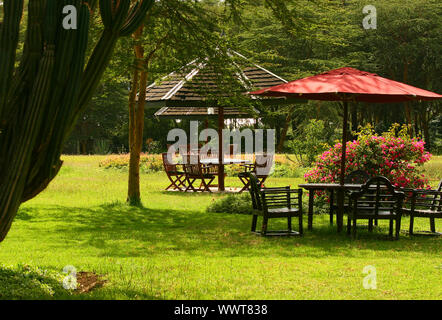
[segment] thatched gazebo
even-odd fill
[[[287,81],[266,69],[249,61],[245,56],[231,50],[233,76],[239,85],[233,90],[226,90],[220,86],[220,76],[211,65],[209,59],[204,62],[194,61],[181,69],[166,76],[158,83],[153,83],[146,88],[146,108],[160,108],[154,115],[160,117],[168,117],[176,119],[185,118],[205,119],[214,117],[218,119],[219,145],[219,190],[224,191],[224,174],[222,144],[222,133],[225,118],[258,118],[259,111],[250,106],[250,100],[259,99],[263,105],[281,105],[299,103],[301,101],[282,98],[257,98],[246,94],[253,89],[259,89],[271,87],[280,84],[287,83]],[[222,102],[236,94],[244,98],[234,106]]]

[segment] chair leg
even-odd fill
[[[193,191],[193,192],[197,192],[197,188],[196,190],[195,187],[194,188],[193,184],[196,180],[197,179],[193,179],[191,182],[191,179],[188,179],[188,184],[189,184],[185,191],[188,191],[189,189]]]
[[[249,179],[241,177],[239,177],[240,181],[242,182],[244,186],[243,187],[239,192],[240,193],[244,191],[248,190],[249,186],[250,186],[250,182]]]
[[[378,225],[378,220],[376,217],[374,225],[377,227]]]
[[[333,207],[334,196],[334,192],[335,191],[331,190],[330,195],[330,206],[329,211],[330,221],[330,225],[333,225],[333,212],[334,208]]]
[[[351,220],[350,216],[348,216],[347,221],[347,234],[350,235],[351,233]]]
[[[256,228],[258,216],[257,215],[253,215],[252,220],[252,224],[251,231],[254,232],[256,231]]]
[[[211,191],[209,187],[210,183],[214,180],[214,178],[210,179],[208,183],[207,184],[204,178],[203,179],[202,177],[201,182],[204,188],[203,187],[203,191],[209,191],[207,192],[211,193]]]
[[[435,220],[434,218],[430,218],[430,226],[431,232],[435,233],[436,231],[435,224]]]
[[[303,219],[302,212],[299,216],[299,232],[301,236],[303,233]]]
[[[371,233],[373,230],[373,219],[369,219],[368,228],[368,229]]]
[[[392,237],[393,237],[393,219],[390,219],[389,222],[389,236]]]
[[[410,236],[413,235],[414,220],[414,216],[412,215],[410,215],[410,221],[409,230],[409,234]]]
[[[292,230],[292,222],[291,217],[286,218],[288,219],[288,232],[290,233]]]
[[[400,231],[401,225],[401,220],[402,219],[398,218],[396,220],[396,228],[395,239],[398,240],[399,238]]]
[[[266,235],[267,229],[268,219],[265,215],[263,218],[262,227],[261,233],[262,235]]]
[[[356,227],[357,223],[357,219],[355,218],[353,218],[352,234],[353,238],[356,238],[356,229],[357,229]]]

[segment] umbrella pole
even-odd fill
[[[340,181],[340,185],[344,185],[345,174],[346,154],[347,131],[348,123],[348,102],[344,100],[344,108],[343,123],[343,127],[342,148],[341,164]]]
[[[342,149],[341,163],[340,182],[341,187],[344,185],[345,175],[346,153],[347,132],[348,122],[348,102],[344,100],[343,106],[344,104],[343,126]],[[343,226],[344,202],[345,199],[344,188],[340,187],[337,192],[338,209],[337,216],[337,231],[341,233]]]
[[[223,107],[219,107],[218,110],[218,134],[219,148],[218,155],[219,159],[218,178],[218,189],[219,191],[223,191],[225,190],[224,181],[224,165],[223,160],[224,162],[223,147],[223,139],[224,119],[224,111]]]

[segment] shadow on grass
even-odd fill
[[[328,226],[327,217],[315,216],[314,231],[307,231],[307,218],[304,219],[305,236],[301,238],[297,237],[285,238],[263,238],[250,233],[251,217],[246,215],[218,214],[186,209],[181,210],[159,209],[152,209],[140,206],[132,207],[118,202],[89,208],[56,206],[28,207],[20,211],[18,219],[29,220],[39,216],[40,211],[45,211],[45,221],[49,219],[56,222],[53,232],[66,241],[74,240],[77,246],[94,247],[101,250],[101,256],[127,257],[146,256],[165,253],[174,254],[220,255],[228,257],[273,256],[293,257],[298,255],[316,257],[335,255],[358,256],[362,254],[354,249],[382,251],[387,250],[410,252],[422,252],[438,254],[441,247],[440,239],[422,238],[411,238],[403,234],[398,242],[385,240],[388,233],[386,226],[377,229],[373,234],[362,228],[358,232],[358,239],[352,240],[343,230],[342,234],[336,234],[336,227]],[[270,221],[270,228],[278,229],[285,226],[284,218]],[[183,201],[183,194],[177,194],[177,201]],[[293,226],[297,225],[295,220]]]

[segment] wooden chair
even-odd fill
[[[238,174],[239,179],[240,179],[244,186],[239,192],[242,192],[249,189],[250,184],[249,173],[254,173],[259,181],[260,185],[264,185],[264,183],[269,176],[273,161],[273,155],[260,154],[262,155],[256,155],[254,164],[245,164],[239,165],[244,168],[244,171]]]
[[[429,218],[430,222],[430,232],[426,231],[419,233],[422,234],[437,235],[441,235],[442,233],[436,232],[435,223],[435,218],[442,218],[442,180],[441,180],[436,190],[413,190],[411,198],[411,204],[410,208],[404,208],[403,212],[410,215],[410,219],[409,234],[413,235],[414,222],[414,218],[419,217],[425,218]]]
[[[396,191],[388,179],[382,176],[378,176],[370,179],[362,186],[360,191],[350,193],[351,206],[348,215],[347,231],[349,235],[352,229],[353,238],[356,238],[357,220],[368,219],[369,223],[369,231],[373,231],[373,219],[386,219],[390,221],[389,230],[390,237],[393,237],[393,222],[396,221],[395,239],[399,238],[400,225],[401,221],[403,200],[406,195],[402,192]],[[353,226],[351,228],[351,221],[353,222]]]
[[[185,173],[182,171],[178,170],[177,165],[168,161],[168,156],[167,158],[168,153],[162,153],[162,157],[164,169],[167,175],[167,176],[171,183],[165,190],[168,190],[173,187],[175,191],[176,190],[182,191],[186,188],[185,181]]]
[[[251,230],[253,232],[265,236],[269,235],[278,236],[303,235],[302,214],[302,189],[290,189],[290,187],[268,188],[263,188],[255,173],[248,173],[249,177],[250,185],[249,191],[252,199],[252,203],[254,211]],[[288,218],[288,229],[279,231],[267,231],[268,220],[273,218]],[[293,231],[292,228],[292,217],[298,217],[299,225],[299,232]],[[263,217],[261,232],[257,232],[256,229],[258,215]]]
[[[365,171],[361,170],[355,170],[347,175],[344,179],[344,183],[347,184],[363,184],[367,181],[369,180],[370,176]],[[330,225],[333,225],[333,216],[334,212],[338,209],[338,205],[335,196],[335,192],[334,190],[330,190],[330,199],[329,197],[330,203],[329,213],[330,219]],[[344,212],[348,212],[349,207],[349,203],[348,192],[346,198],[344,205]],[[377,225],[377,221],[375,221],[376,223],[375,224]]]
[[[210,187],[212,183],[216,176],[214,172],[216,166],[209,165],[205,165],[200,162],[198,157],[198,164],[193,164],[188,161],[183,165],[186,180],[187,184],[187,188],[185,189],[186,193],[189,189],[194,192],[203,191],[211,192]],[[196,180],[200,180],[200,186],[197,188],[195,188],[194,184]]]

